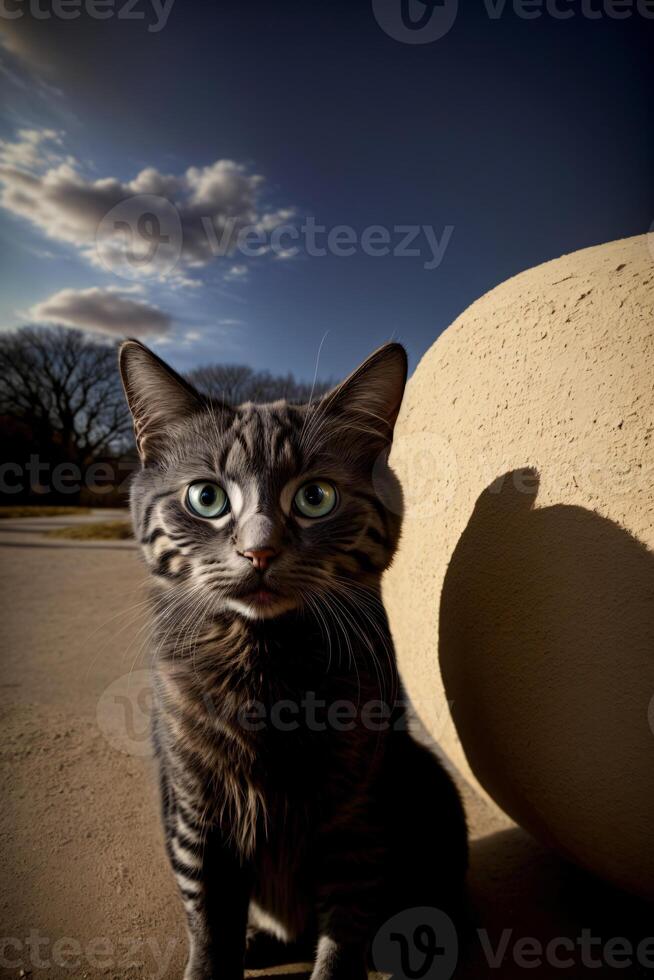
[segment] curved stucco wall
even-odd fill
[[[468,308],[426,353],[408,386],[391,459],[405,490],[405,522],[400,550],[383,586],[407,690],[427,726],[460,772],[523,826],[582,865],[626,888],[654,896],[654,260],[646,235],[580,251],[532,269],[498,286]]]

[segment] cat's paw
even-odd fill
[[[368,972],[365,964],[355,963],[350,964],[340,964],[336,967],[321,965],[315,968],[311,975],[310,980],[368,980]]]
[[[243,980],[244,972],[242,961],[235,956],[227,957],[207,952],[198,952],[189,956],[182,980]]]
[[[198,971],[198,969],[190,964],[188,964],[183,975],[183,980],[212,980],[212,974],[206,970]]]
[[[183,980],[216,980],[218,973],[214,970],[212,966],[205,958],[191,957],[188,962],[184,973]]]
[[[366,962],[366,954],[364,945],[349,945],[341,944],[326,936],[322,936],[319,941],[316,960],[310,980],[367,980],[368,974]]]

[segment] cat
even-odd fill
[[[203,396],[140,342],[128,339],[120,348],[120,368],[142,464],[131,485],[131,515],[153,582],[153,731],[167,850],[186,912],[190,947],[184,980],[241,980],[246,955],[266,933],[280,943],[309,943],[315,955],[312,980],[363,980],[374,933],[395,911],[425,905],[454,908],[463,892],[467,858],[466,820],[457,790],[439,761],[412,737],[379,582],[396,549],[400,532],[401,491],[387,461],[407,375],[406,351],[396,342],[381,347],[343,382],[312,404],[273,403],[232,406]]]

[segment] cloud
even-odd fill
[[[263,201],[265,179],[234,160],[222,159],[203,167],[189,167],[183,174],[164,174],[154,167],[143,168],[132,180],[122,181],[112,175],[90,180],[77,160],[63,153],[63,134],[52,130],[20,130],[16,142],[0,142],[0,207],[27,220],[49,239],[72,245],[93,266],[103,266],[131,278],[157,278],[189,283],[179,270],[199,268],[234,254],[239,233],[246,229],[263,236],[293,216],[293,208],[268,208]],[[230,278],[242,278],[241,266],[231,266]],[[126,253],[131,264],[126,270]]]
[[[63,134],[51,129],[20,129],[17,134],[19,139],[14,142],[0,140],[0,161],[3,166],[12,167],[29,170],[35,169],[47,162],[59,162],[60,158],[59,153],[48,149],[48,145],[61,145]]]
[[[144,301],[131,298],[124,293],[135,293],[134,289],[121,291],[94,287],[82,290],[64,289],[32,307],[28,314],[38,323],[53,323],[116,336],[162,336],[170,330],[171,318],[167,313]]]
[[[233,264],[227,271],[224,276],[225,281],[246,281],[248,274],[248,267],[244,264]]]

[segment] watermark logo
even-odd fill
[[[380,455],[373,468],[372,479],[375,492],[387,509],[395,513],[403,513],[405,520],[430,518],[444,511],[452,500],[457,490],[459,479],[459,469],[453,445],[438,433],[428,430],[411,433],[395,439],[390,459],[391,469],[401,475],[402,495],[398,495],[394,486],[387,481],[385,453]]]
[[[453,26],[458,12],[458,0],[372,0],[374,16],[382,30],[393,39],[408,44],[426,44],[431,43],[445,36]]]
[[[637,942],[621,936],[607,937],[595,936],[589,928],[583,928],[578,936],[553,936],[548,940],[517,934],[513,928],[503,928],[500,933],[491,933],[484,927],[470,932],[466,947],[466,957],[479,955],[489,969],[483,974],[503,976],[508,965],[527,971],[546,967],[553,971],[598,971],[636,969],[643,974],[654,967],[654,936],[644,936]],[[450,980],[457,966],[459,951],[458,935],[453,921],[442,910],[431,907],[419,907],[401,911],[385,922],[374,938],[371,951],[375,970],[390,975],[395,980]]]
[[[151,743],[151,721],[153,702],[151,673],[146,669],[132,671],[111,683],[105,690],[99,699],[96,716],[99,729],[113,748],[125,754],[140,757],[150,757],[153,751]]]
[[[170,201],[163,197],[155,195],[135,195],[119,203],[104,216],[98,227],[96,235],[96,250],[100,261],[107,270],[122,278],[137,280],[160,278],[172,273],[181,257],[183,241],[182,225],[178,211]]]
[[[299,731],[344,733],[361,730],[377,733],[392,731],[403,732],[411,729],[412,710],[408,703],[400,699],[387,700],[380,698],[353,701],[349,699],[328,700],[309,689],[300,700],[285,698],[266,703],[250,699],[235,707],[206,693],[199,705],[208,723],[218,731],[238,731],[249,734],[270,730],[282,733],[291,733]],[[118,751],[133,756],[148,757],[152,755],[151,736],[154,701],[152,675],[146,668],[132,671],[113,681],[100,696],[97,708],[98,727],[111,746]],[[436,723],[440,731],[450,722],[452,702],[445,702]]]
[[[404,910],[389,919],[376,934],[372,946],[372,959],[376,971],[392,974],[393,980],[450,980],[458,962],[458,936],[454,924],[448,915],[439,909],[430,907],[417,907]]]
[[[180,213],[173,203],[161,196],[143,194],[127,198],[114,207],[102,219],[96,232],[96,250],[99,261],[107,270],[122,278],[139,280],[165,277],[174,271],[181,258],[187,265],[194,243],[204,257],[200,265],[210,256],[220,258],[242,256],[249,259],[265,256],[286,260],[302,255],[312,258],[330,256],[343,259],[359,253],[374,258],[388,257],[420,259],[425,270],[432,271],[441,267],[454,232],[454,225],[369,225],[361,229],[345,224],[329,226],[308,215],[299,223],[284,223],[268,228],[228,216],[216,227],[215,216]]]

